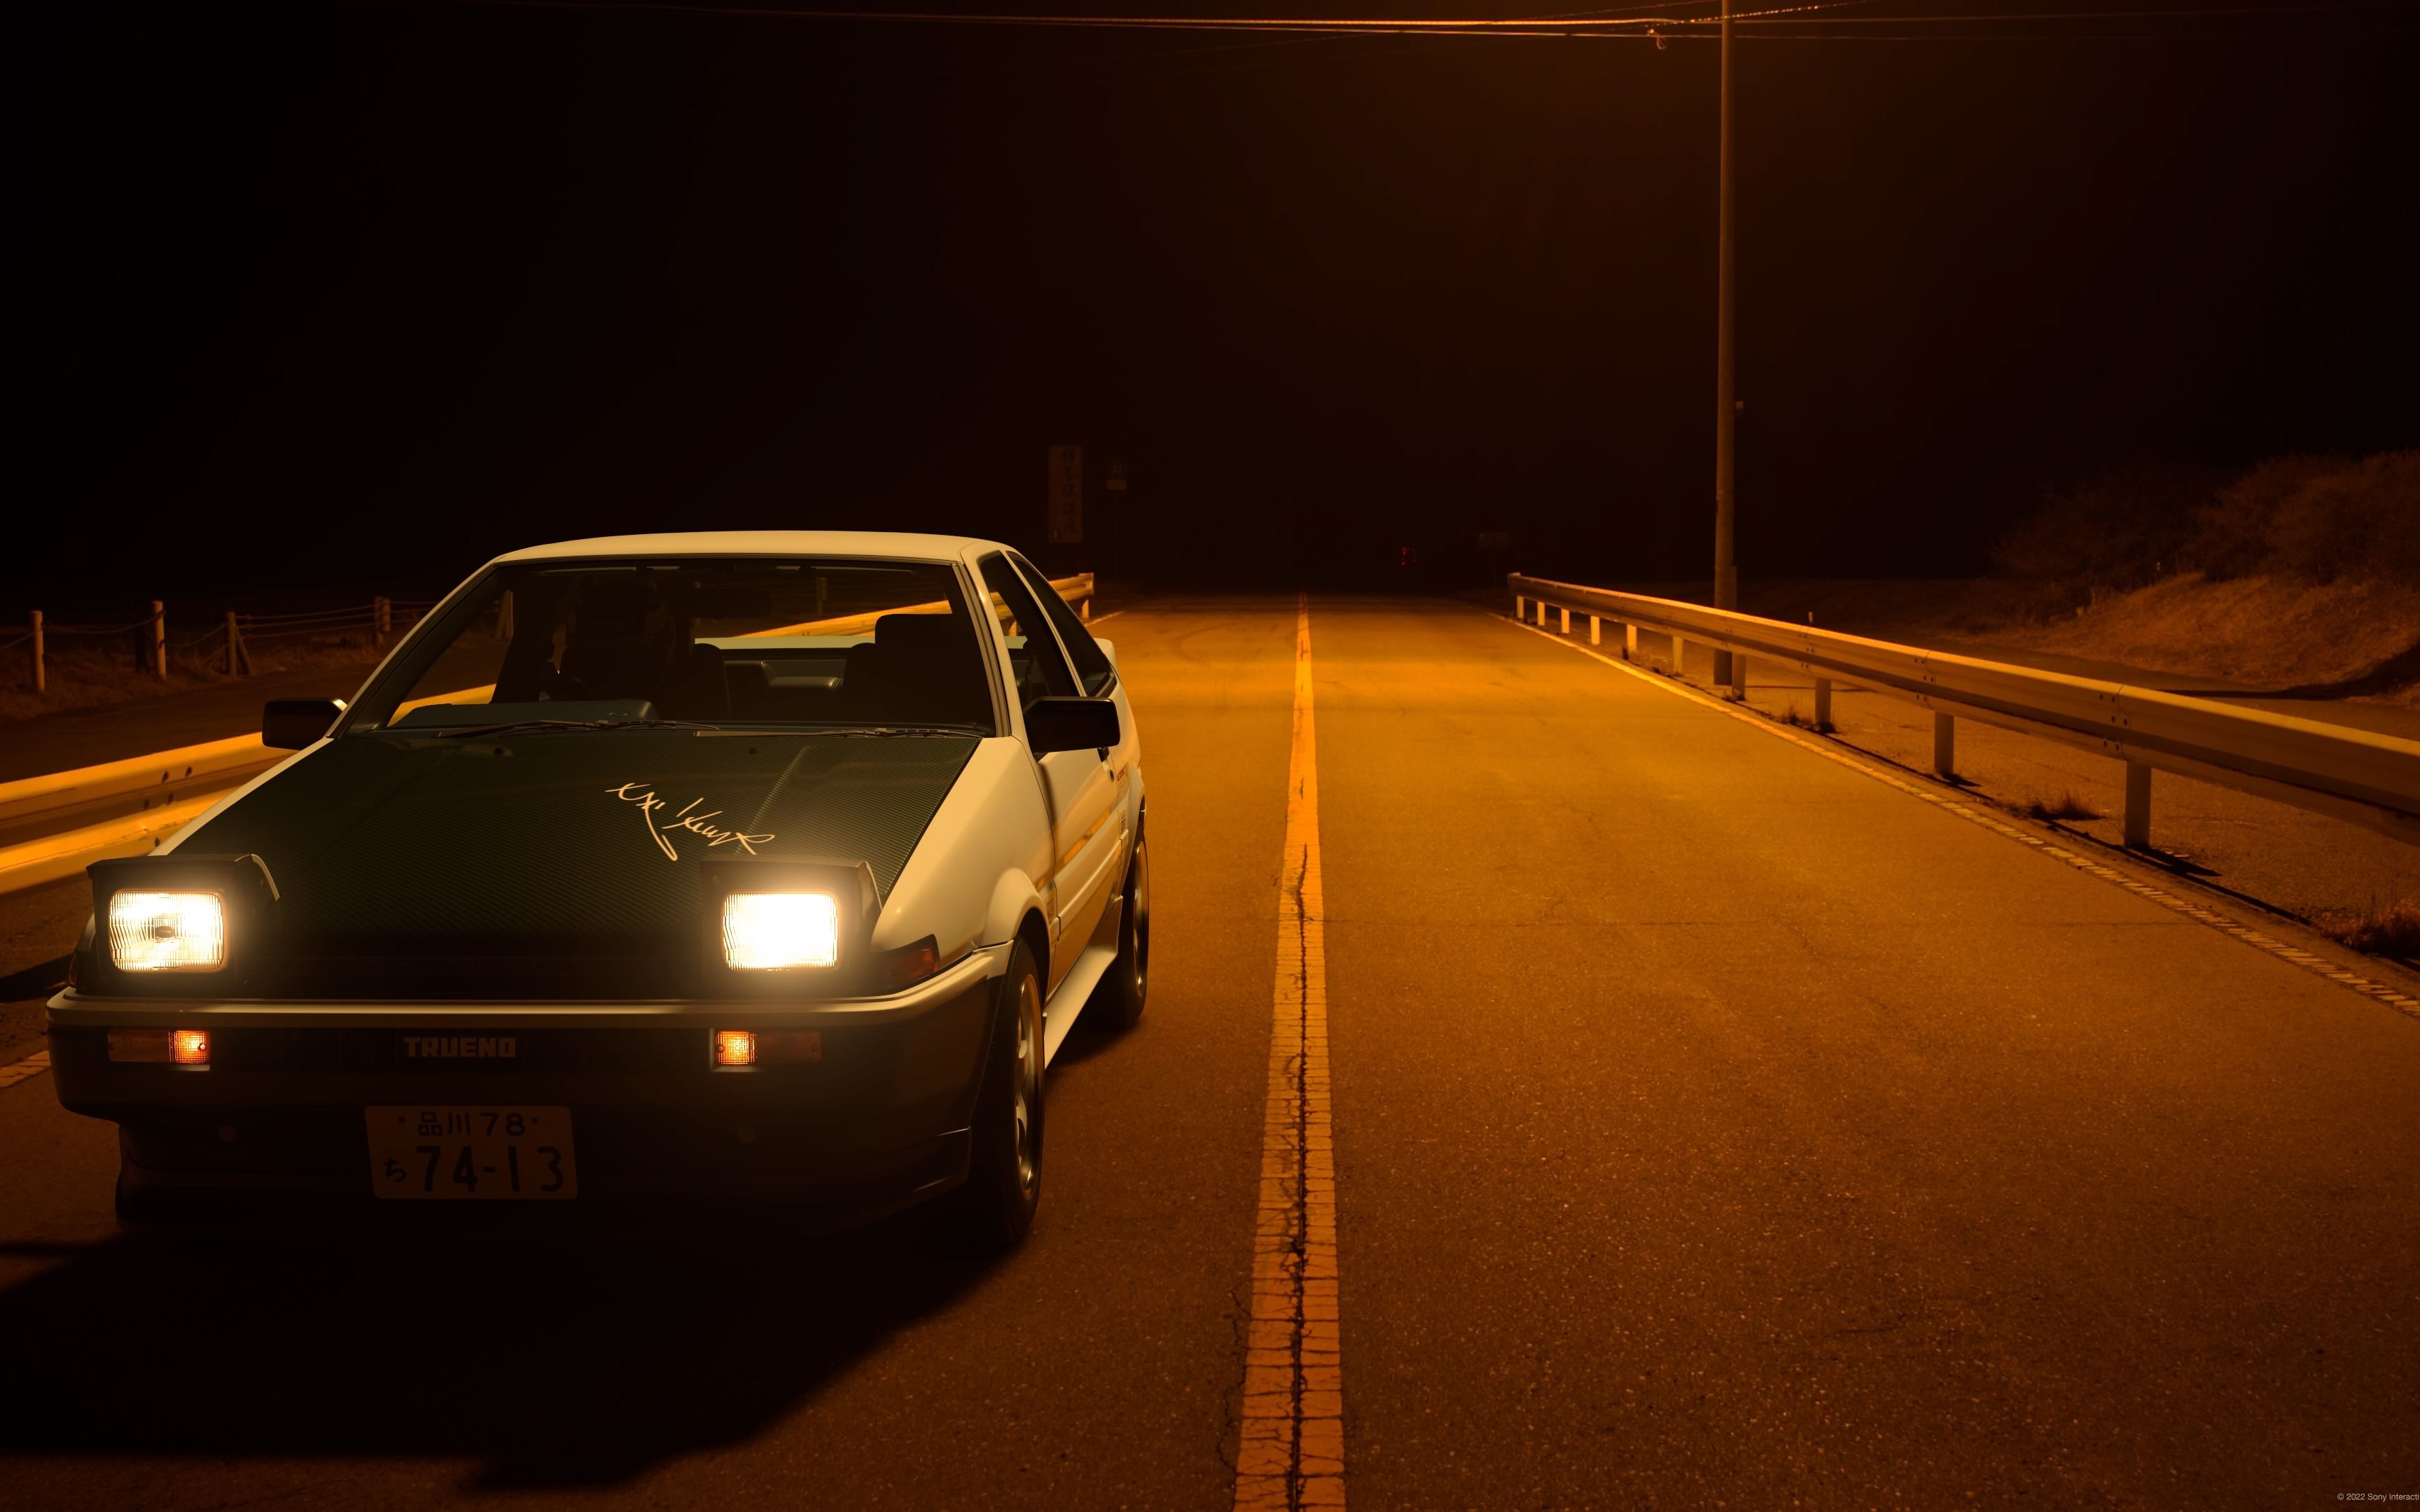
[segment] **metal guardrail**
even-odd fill
[[[0,892],[20,890],[77,874],[94,861],[147,853],[235,789],[293,753],[265,747],[254,733],[0,784]],[[1095,586],[1090,573],[1053,580],[1051,586],[1088,621]],[[855,634],[871,628],[871,615],[783,627],[759,634]],[[413,702],[439,702],[489,693],[484,687]]]
[[[1829,729],[1832,685],[1836,680],[1920,704],[1935,714],[1934,768],[1943,777],[1954,776],[1954,719],[1963,717],[2077,747],[2122,761],[2126,766],[2125,844],[2149,845],[2151,772],[2160,769],[2360,824],[2408,842],[2420,843],[2420,742],[2180,694],[1959,656],[1676,601],[1512,574],[1507,577],[1517,620],[1559,611],[1566,633],[1575,613],[1588,617],[1592,643],[1600,641],[1603,622],[1624,628],[1624,656],[1636,661],[1641,628],[1671,638],[1676,670],[1684,641],[1700,641],[1733,653],[1733,689],[1745,684],[1745,658],[1795,667],[1814,678],[1815,724]]]

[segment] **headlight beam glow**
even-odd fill
[[[837,964],[839,953],[839,915],[836,900],[828,893],[733,893],[723,900],[722,938],[726,964],[736,970],[775,970],[830,967]]]
[[[208,972],[222,969],[226,962],[225,911],[220,895],[212,892],[125,890],[110,897],[107,928],[112,959],[118,969],[129,972]]]

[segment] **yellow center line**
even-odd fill
[[[1335,1177],[1332,1140],[1310,625],[1307,594],[1298,598],[1295,685],[1270,1061],[1234,1505],[1238,1512],[1344,1506],[1343,1451]]]

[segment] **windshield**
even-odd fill
[[[849,560],[724,559],[695,562],[542,562],[496,568],[413,639],[404,656],[382,671],[348,721],[348,732],[607,731],[623,729],[797,727],[995,732],[990,679],[956,571],[951,564]]]

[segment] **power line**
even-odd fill
[[[1153,30],[1267,35],[1309,40],[1356,36],[1653,41],[1712,40],[1719,17],[1645,12],[1649,7],[1621,7],[1517,18],[1302,18],[869,11],[683,3],[679,0],[451,0],[453,4],[512,9],[624,12],[716,18],[880,24],[1058,29]],[[1821,0],[1813,4],[1734,13],[1733,23],[1742,40],[2009,41],[2054,40],[2116,41],[2407,36],[2410,30],[2258,26],[2216,31],[2174,29],[2113,33],[2097,28],[2103,23],[2172,19],[2196,21],[2238,17],[2393,15],[2420,17],[2420,7],[2379,0],[2146,9],[1941,13],[1847,17],[1827,12],[1879,0]],[[2081,23],[2073,31],[2017,33],[1990,29],[2013,23]],[[1148,56],[1244,50],[1272,42],[1127,55]],[[1835,29],[1885,25],[1920,28],[1896,33]]]
[[[2085,10],[2025,12],[1931,13],[1889,16],[1796,16],[1768,14],[1753,23],[1761,26],[1933,23],[1990,23],[2075,20],[2104,21],[2156,19],[2174,17],[2199,19],[2224,16],[2365,12],[2391,12],[2420,17],[2420,6],[2392,3],[2388,0],[2352,0],[2349,3],[2327,3],[2175,8],[2124,10]],[[1706,24],[1706,21],[1691,21],[1688,24]]]
[[[1603,29],[1712,24],[1715,18],[1651,13],[1647,6],[1620,7],[1516,18],[1307,18],[874,11],[683,3],[679,0],[453,0],[457,4],[498,8],[625,11],[731,18],[876,23],[1054,28],[1146,29],[1394,35],[1426,32],[1448,34],[1574,35]],[[1871,0],[1817,0],[1813,3],[1735,14],[1735,19],[1776,18],[1875,2]],[[1682,4],[1704,4],[1707,0],[1681,0]]]

